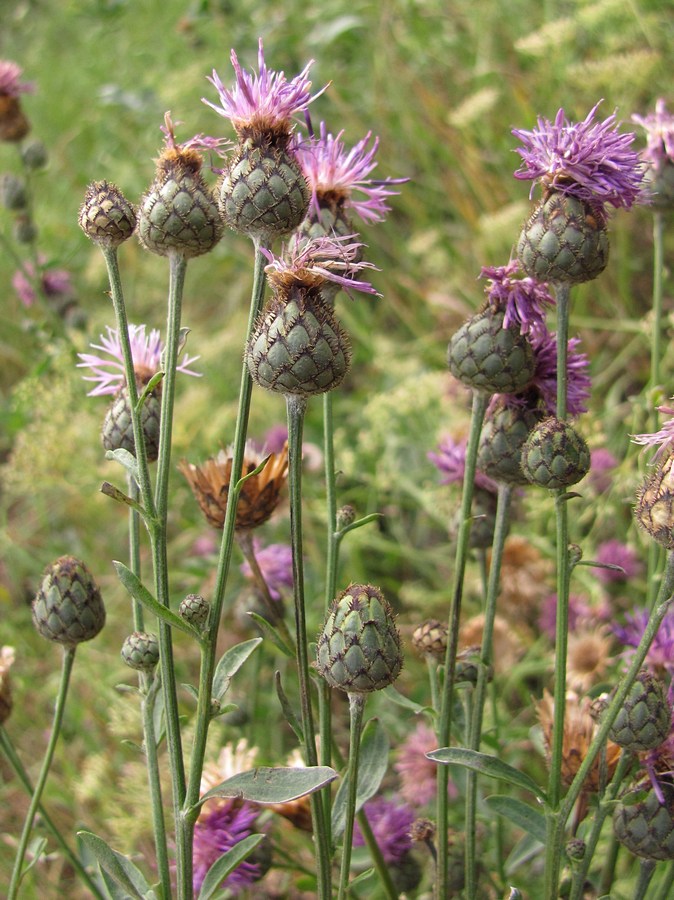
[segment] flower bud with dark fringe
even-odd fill
[[[207,624],[211,608],[211,604],[203,597],[197,594],[192,593],[185,596],[179,606],[179,615],[187,622],[193,626],[199,631],[203,630]]]
[[[522,448],[533,428],[544,418],[545,414],[538,401],[538,396],[531,397],[534,403],[528,405],[526,396],[522,397],[522,403],[508,402],[502,397],[488,409],[479,441],[477,461],[477,468],[494,480],[513,485],[528,485],[529,481],[522,471],[521,464]]]
[[[412,644],[414,648],[420,655],[429,656],[438,660],[444,660],[447,645],[448,635],[448,631],[447,624],[434,619],[428,619],[415,628],[412,637]]]
[[[40,587],[32,604],[32,616],[34,625],[43,637],[66,646],[72,646],[95,637],[104,626],[106,615],[101,595],[92,575],[84,563],[72,556],[62,556],[44,570]]]
[[[122,386],[116,395],[105,416],[101,436],[104,449],[109,450],[124,449],[136,456],[129,392],[127,386]],[[141,424],[145,445],[147,461],[151,463],[158,459],[159,451],[161,400],[161,382],[145,397],[140,413]],[[144,390],[150,376],[143,377],[136,376],[139,394]]]
[[[659,779],[658,792],[647,782],[623,795],[615,807],[613,818],[613,828],[615,836],[619,842],[633,853],[641,858],[653,860],[674,860],[674,787],[669,780]]]
[[[126,665],[136,670],[147,672],[152,671],[159,661],[160,655],[159,644],[157,636],[151,633],[143,632],[133,632],[124,639],[121,651],[121,656]]]
[[[590,451],[584,439],[569,423],[553,416],[544,420],[535,427],[527,439],[522,449],[521,465],[523,473],[530,483],[550,489],[561,489],[578,483],[588,473],[590,466]]]
[[[659,680],[646,670],[642,670],[633,684],[609,732],[609,738],[620,747],[635,752],[654,749],[660,746],[668,737],[672,726],[672,708],[667,697],[667,690],[663,682]]]
[[[180,145],[175,140],[172,120],[167,112],[165,120],[166,145],[157,162],[155,179],[140,203],[138,215],[138,235],[142,245],[150,251],[163,256],[176,253],[187,259],[207,253],[217,244],[223,234],[223,227],[215,198],[202,173],[203,157],[197,148],[216,149],[221,142],[217,139],[198,136]]]
[[[131,236],[136,226],[137,216],[133,206],[116,186],[106,181],[100,181],[89,184],[79,214],[79,224],[83,231],[93,242],[105,247],[118,247]]]
[[[352,583],[333,601],[317,643],[317,669],[330,686],[351,694],[366,693],[384,688],[393,683],[400,673],[403,662],[400,637],[392,609],[379,589],[373,586]]]

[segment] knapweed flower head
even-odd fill
[[[200,133],[183,142],[177,142],[174,129],[182,122],[173,122],[170,111],[166,111],[164,118],[164,125],[159,127],[165,137],[165,151],[172,151],[177,154],[184,154],[193,151],[201,152],[206,151],[214,152],[220,156],[224,156],[224,150],[230,143],[227,139],[208,136]]]
[[[100,335],[100,344],[89,345],[99,354],[82,353],[78,354],[81,361],[77,366],[90,369],[93,374],[83,376],[84,380],[95,382],[95,387],[88,392],[88,396],[96,396],[114,394],[125,384],[125,375],[122,350],[118,330],[107,326],[107,335]],[[152,329],[148,336],[145,324],[139,325],[129,324],[128,328],[134,369],[138,381],[145,382],[161,369],[164,346],[157,329]],[[190,357],[186,353],[176,370],[184,374],[200,377],[200,373],[193,371],[190,367],[199,357]]]
[[[611,483],[611,472],[618,466],[619,462],[615,455],[606,448],[600,447],[591,451],[591,467],[588,478],[597,492],[602,493],[610,489]]]
[[[548,331],[543,327],[532,333],[531,338],[535,361],[535,372],[530,388],[538,391],[545,410],[550,415],[555,415],[557,410],[557,370],[558,366],[556,333]],[[577,350],[581,339],[569,338],[567,348],[567,412],[569,416],[575,417],[587,411],[586,402],[590,396],[591,380],[588,373],[589,361],[586,355]],[[517,398],[509,398],[515,403]]]
[[[646,666],[657,674],[664,673],[674,674],[674,611],[669,610],[665,616],[648,650],[645,662]],[[636,648],[641,640],[646,629],[650,618],[649,609],[641,608],[626,614],[624,624],[613,624],[613,631],[619,643],[629,648]],[[625,650],[625,656],[628,660],[633,654],[631,650]]]
[[[305,109],[323,91],[311,96],[311,84],[308,75],[313,59],[299,74],[289,81],[283,72],[276,72],[267,68],[264,56],[262,39],[260,37],[258,49],[258,73],[248,73],[241,68],[236,52],[232,49],[230,57],[235,74],[235,84],[231,91],[226,89],[216,71],[208,79],[214,86],[218,94],[220,106],[202,98],[204,102],[222,116],[230,119],[240,139],[268,134],[277,140],[285,138],[287,143],[291,133],[293,116]]]
[[[416,818],[416,812],[407,804],[401,805],[382,797],[377,797],[364,804],[364,811],[385,862],[389,865],[400,863],[412,846],[412,840],[409,833],[412,825]],[[365,846],[365,841],[357,822],[354,827],[353,838],[353,846]]]
[[[647,145],[641,154],[642,159],[654,166],[656,170],[660,170],[667,163],[674,164],[674,115],[667,111],[665,100],[661,97],[656,101],[655,112],[644,116],[633,114],[631,119],[646,130]]]
[[[613,583],[623,583],[637,576],[641,571],[643,566],[635,549],[619,540],[613,539],[604,542],[598,546],[595,556],[597,562],[619,568],[599,568],[595,570],[597,577],[606,584]]]
[[[281,255],[275,256],[270,251],[263,248],[262,252],[270,262],[265,269],[268,279],[275,288],[285,290],[294,285],[309,288],[317,288],[326,282],[331,282],[340,286],[348,292],[352,290],[379,296],[375,288],[368,282],[356,279],[355,276],[364,269],[376,269],[374,265],[359,259],[361,249],[364,245],[358,241],[356,235],[323,236],[307,240],[295,236],[283,249]]]
[[[253,833],[260,808],[235,798],[224,802],[208,801],[194,828],[193,850],[194,858],[193,887],[196,896],[199,892],[205,877],[212,864],[223,854],[230,850],[238,843]],[[260,864],[244,859],[223,881],[221,887],[226,888],[236,896],[262,875]]]
[[[22,269],[18,269],[13,275],[12,284],[21,303],[27,307],[31,307],[35,302],[37,296],[36,289],[36,282],[45,299],[71,299],[74,295],[71,275],[67,270],[56,268],[46,267],[46,257],[41,255],[38,260],[39,266],[37,272],[33,262],[25,262]]]
[[[438,452],[428,452],[427,457],[438,469],[442,475],[441,484],[463,483],[465,470],[467,439],[457,441],[451,435],[445,435],[440,440],[438,446]],[[498,493],[498,484],[482,472],[476,471],[475,486],[494,494]]]
[[[432,728],[421,720],[399,747],[397,753],[397,759],[393,767],[400,779],[400,795],[409,804],[416,809],[423,807],[433,802],[436,796],[437,764],[427,758],[426,754],[437,748],[437,738]],[[456,786],[450,779],[448,786],[448,795],[455,798],[458,793]]]
[[[505,311],[503,327],[517,326],[522,334],[534,333],[545,327],[545,317],[547,308],[554,306],[555,301],[548,288],[547,284],[523,275],[519,260],[515,259],[504,266],[494,267],[482,267],[480,277],[490,280],[486,292],[490,306]]]
[[[36,90],[34,83],[21,81],[22,69],[17,63],[7,60],[0,60],[0,96],[17,97],[22,93],[32,93]]]
[[[377,165],[376,156],[380,141],[369,132],[349,150],[342,139],[343,130],[335,136],[327,130],[325,123],[321,121],[318,136],[312,136],[310,140],[298,143],[296,154],[313,196],[309,214],[319,218],[322,207],[327,207],[336,211],[344,208],[353,210],[365,223],[382,222],[390,208],[386,202],[388,197],[396,195],[398,191],[392,190],[392,185],[404,183],[409,179],[388,179],[379,180],[369,177]]]
[[[652,460],[654,462],[672,451],[674,444],[674,407],[664,405],[657,407],[657,411],[663,415],[672,417],[663,423],[659,430],[653,433],[647,433],[637,434],[632,436],[632,441],[637,444],[647,447],[652,447],[657,448]]]
[[[582,122],[570,123],[561,107],[553,121],[538,116],[537,127],[532,130],[515,129],[511,132],[523,143],[516,151],[522,158],[521,167],[514,173],[517,179],[540,181],[546,190],[552,190],[571,195],[587,203],[597,205],[609,204],[617,208],[628,208],[642,197],[644,168],[636,151],[630,148],[635,138],[634,133],[619,133],[615,112],[603,121],[594,121],[599,104],[597,103]]]
[[[292,564],[292,549],[289,545],[277,543],[263,547],[260,541],[253,539],[253,547],[256,560],[272,599],[277,600],[281,598],[283,590],[292,588],[293,583]],[[244,577],[254,581],[254,574],[249,563],[246,561],[239,567]]]
[[[580,623],[591,621],[595,618],[592,607],[585,596],[577,594],[570,594],[568,602],[568,629],[571,634],[577,629]],[[541,605],[538,621],[538,628],[552,640],[555,641],[558,598],[556,593],[549,593],[544,599]]]

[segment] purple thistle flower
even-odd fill
[[[548,414],[555,415],[557,406],[557,352],[556,333],[548,331],[544,327],[531,335],[531,342],[534,350],[536,365],[532,386],[538,389]],[[567,357],[567,411],[570,416],[576,416],[588,410],[584,402],[590,397],[591,379],[587,373],[589,362],[586,355],[577,351],[580,339],[571,337],[568,342]]]
[[[344,288],[348,293],[353,290],[380,296],[374,287],[368,282],[355,280],[354,276],[363,269],[377,269],[373,264],[359,260],[359,250],[365,245],[355,239],[357,235],[333,236],[323,236],[308,240],[296,234],[288,245],[284,248],[281,256],[277,256],[263,247],[261,251],[269,261],[269,265],[265,269],[271,281],[283,282],[288,279],[319,284],[326,281],[334,282]]]
[[[442,484],[458,483],[462,484],[464,479],[467,443],[467,439],[457,441],[449,435],[444,435],[440,440],[437,453],[427,452],[427,458],[443,473]],[[498,483],[477,469],[475,477],[475,486],[494,494],[498,493]]]
[[[646,657],[646,664],[657,671],[662,669],[674,675],[674,610],[668,610],[651,644]],[[639,608],[625,615],[625,625],[613,624],[612,629],[618,642],[629,647],[637,647],[642,637],[650,619],[650,611],[646,608]],[[630,657],[630,651],[626,651],[625,656]]]
[[[647,433],[632,435],[632,441],[637,444],[645,446],[658,447],[653,457],[654,462],[660,458],[665,452],[671,450],[674,439],[674,418],[670,418],[669,420],[663,423],[660,429],[656,432],[651,434]],[[657,412],[674,417],[674,407],[664,406],[657,407]]]
[[[404,800],[416,809],[426,806],[435,800],[437,783],[437,764],[427,758],[426,753],[438,748],[437,738],[433,729],[421,720],[399,747],[397,760],[393,765],[400,778],[400,793]],[[455,784],[450,780],[448,787],[448,796],[453,798],[459,795]]]
[[[416,812],[408,805],[398,805],[393,802],[382,797],[377,797],[365,804],[364,810],[384,860],[389,865],[401,862],[413,845],[409,833],[412,825],[416,818]],[[365,841],[359,826],[355,822],[353,836],[353,846],[365,846]]]
[[[609,474],[618,464],[618,460],[610,451],[605,448],[598,448],[591,451],[591,468],[588,476],[594,487],[597,492],[602,493],[608,490],[611,485],[611,479]]]
[[[623,583],[639,574],[642,568],[642,564],[634,548],[618,540],[613,539],[599,544],[595,557],[597,562],[607,565],[619,566],[622,570],[598,568],[595,570],[598,578],[605,583]]]
[[[303,71],[289,82],[283,72],[275,72],[268,69],[264,59],[262,39],[260,37],[258,53],[258,74],[250,74],[241,69],[235,51],[231,50],[231,60],[235,73],[236,81],[232,91],[227,90],[215,70],[208,79],[216,89],[220,102],[219,106],[203,98],[204,102],[222,116],[230,119],[237,133],[241,136],[252,130],[290,132],[290,121],[293,115],[303,110],[322,93],[325,88],[312,97],[310,92],[311,82],[307,76],[313,60],[309,62]]]
[[[88,396],[97,396],[116,393],[125,382],[124,364],[118,330],[107,326],[107,336],[100,335],[101,344],[91,344],[92,349],[100,351],[103,355],[84,353],[77,354],[82,361],[77,366],[91,369],[94,374],[90,376],[83,376],[84,380],[96,382],[96,386],[88,392]],[[146,335],[146,326],[129,324],[128,328],[134,369],[138,372],[151,376],[160,370],[162,354],[164,347],[158,329],[152,329],[149,335]],[[193,371],[188,367],[200,357],[189,357],[186,353],[177,367],[177,371],[200,378],[200,373]]]
[[[554,641],[556,634],[557,605],[558,601],[557,594],[553,593],[546,596],[542,603],[538,619],[538,626],[541,632]],[[585,597],[572,593],[569,597],[568,622],[569,632],[573,632],[581,621],[593,618],[592,608]]]
[[[165,143],[167,148],[181,152],[192,150],[203,151],[214,151],[220,156],[224,155],[222,148],[232,143],[224,138],[217,138],[204,135],[200,133],[181,143],[177,142],[175,136],[175,127],[183,123],[172,121],[170,111],[166,111],[164,118],[164,125],[159,127],[165,137]]]
[[[386,203],[386,198],[399,193],[391,189],[391,185],[403,183],[410,179],[393,179],[375,180],[368,177],[378,164],[375,159],[380,140],[376,136],[368,149],[373,133],[369,133],[348,151],[342,140],[343,130],[334,136],[326,130],[325,122],[320,123],[320,135],[297,145],[296,154],[312,192],[312,204],[315,215],[320,215],[321,204],[337,203],[352,209],[366,223],[382,222],[390,208]],[[364,196],[358,199],[352,195],[357,191]]]
[[[22,93],[32,93],[36,90],[33,82],[21,82],[22,69],[19,65],[12,61],[6,60],[0,60],[0,96],[17,97]]]
[[[218,858],[252,833],[260,809],[251,804],[236,799],[214,803],[200,815],[194,829],[193,850],[194,858],[193,887],[196,897],[210,867]],[[260,866],[245,859],[224,880],[221,887],[227,887],[235,896],[260,877]]]
[[[629,208],[636,201],[642,198],[644,169],[637,152],[630,148],[635,137],[634,133],[618,133],[615,113],[602,122],[593,122],[599,103],[597,103],[581,123],[570,123],[561,107],[553,123],[543,117],[538,117],[537,127],[531,131],[515,129],[511,132],[524,144],[515,151],[522,157],[522,164],[515,174],[515,178],[540,180],[546,187],[572,195],[588,203],[608,203],[617,208]]]
[[[506,265],[497,267],[483,267],[479,277],[490,279],[486,291],[490,304],[495,308],[505,310],[504,327],[507,328],[513,325],[519,328],[521,334],[532,333],[544,327],[546,307],[554,306],[555,301],[548,289],[547,284],[528,277],[518,277],[522,271],[519,261],[515,259]]]
[[[663,97],[656,100],[655,113],[644,116],[635,114],[630,118],[645,129],[647,138],[647,147],[641,153],[641,158],[653,165],[658,171],[667,163],[674,163],[674,115],[668,112]]]
[[[277,543],[262,547],[261,543],[258,538],[253,538],[253,548],[257,562],[272,599],[277,600],[281,599],[281,592],[283,588],[292,588],[293,584],[292,561],[292,549],[289,545]],[[246,578],[254,580],[253,572],[248,562],[244,561],[240,568],[241,572]]]
[[[15,271],[12,280],[12,284],[22,304],[27,307],[32,306],[36,299],[36,292],[34,284],[37,276],[42,291],[46,298],[73,297],[73,289],[71,275],[67,270],[52,268],[42,268],[46,259],[41,255],[38,260],[40,266],[38,277],[36,273],[36,269],[32,262],[25,262],[22,269]]]

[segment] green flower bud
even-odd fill
[[[188,594],[181,602],[179,608],[179,614],[187,622],[193,626],[199,631],[202,631],[207,624],[211,608],[211,604],[201,596],[196,594]]]
[[[91,574],[84,563],[72,556],[62,556],[45,569],[40,587],[32,605],[33,623],[41,635],[49,640],[68,646],[72,646],[95,637],[105,625],[105,611],[99,590]]]
[[[614,833],[618,841],[639,857],[654,860],[674,860],[674,786],[667,782],[661,780],[659,786],[665,803],[661,803],[654,789],[648,783],[625,794],[615,808],[613,819]]]
[[[527,439],[522,450],[521,467],[524,474],[530,483],[550,489],[560,489],[576,484],[586,475],[590,467],[590,451],[582,436],[567,422],[553,417],[549,417],[536,426]]]
[[[116,186],[105,181],[94,182],[88,186],[83,203],[79,212],[79,223],[81,228],[92,241],[104,247],[118,247],[132,235],[136,225],[136,211]]]
[[[667,691],[665,685],[646,670],[642,670],[632,686],[609,732],[609,738],[621,747],[634,752],[653,749],[661,745],[670,733],[672,721],[672,710],[667,698]]]
[[[126,665],[136,670],[149,672],[156,666],[160,659],[159,643],[156,635],[144,632],[132,632],[124,641],[121,651],[121,656]]]

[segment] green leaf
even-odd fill
[[[79,831],[78,835],[87,848],[92,852],[99,864],[112,878],[116,883],[131,895],[134,900],[142,900],[150,891],[150,887],[140,870],[126,857],[114,850],[103,840],[95,834],[85,831]]]
[[[364,886],[375,878],[376,874],[376,870],[373,868],[368,868],[349,882],[349,890],[355,886]],[[372,889],[376,886],[373,882]]]
[[[188,683],[181,683],[181,687],[188,693],[192,696],[194,700],[198,702],[199,694],[197,689],[192,685]]]
[[[265,637],[269,639],[282,653],[290,658],[294,658],[296,651],[289,647],[278,631],[263,617],[256,613],[249,611],[246,614],[253,620],[263,633]]]
[[[134,599],[141,603],[151,612],[170,626],[188,634],[201,642],[201,636],[195,629],[179,616],[167,607],[158,602],[132,571],[120,561],[113,561],[113,565],[121,582]]]
[[[220,701],[228,689],[231,679],[256,648],[262,643],[262,638],[257,637],[238,644],[227,650],[218,662],[214,675],[212,693],[213,698]]]
[[[324,787],[338,777],[338,773],[330,767],[317,766],[315,767],[257,767],[252,770],[235,775],[210,790],[200,798],[199,805],[214,797],[238,798],[262,804],[272,804],[289,802],[310,794]]]
[[[339,531],[337,535],[340,540],[348,533],[378,519],[383,518],[383,514],[379,513],[372,513],[353,522]]]
[[[388,767],[389,741],[385,731],[378,719],[374,718],[367,722],[363,730],[360,743],[356,808],[357,813],[368,800],[376,794]],[[345,826],[349,779],[346,773],[336,793],[331,815],[333,836],[337,837],[342,834]]]
[[[459,765],[470,769],[483,775],[507,782],[512,785],[534,793],[538,798],[544,801],[547,799],[545,792],[540,788],[532,778],[494,756],[463,748],[443,748],[426,753],[427,758],[442,764]]]
[[[517,843],[510,853],[505,861],[505,872],[507,876],[512,875],[519,868],[533,858],[541,855],[541,843],[530,834],[526,833]]]
[[[110,483],[106,481],[102,483],[100,490],[103,494],[134,509],[141,517],[145,518],[145,509],[136,501]]]
[[[252,834],[242,840],[216,860],[209,869],[204,879],[197,900],[209,900],[221,885],[223,880],[242,862],[247,858],[250,854],[265,838],[265,834]]]
[[[389,700],[397,705],[409,710],[417,714],[425,712],[435,713],[432,708],[422,706],[409,699],[395,689],[394,685],[389,685],[377,693],[386,696]]]
[[[504,817],[530,834],[544,845],[546,842],[546,825],[544,815],[536,809],[516,798],[502,795],[493,795],[485,799],[486,804],[498,814]]]
[[[32,839],[29,846],[27,855],[29,856],[29,860],[22,870],[21,875],[21,879],[23,879],[28,871],[40,860],[44,853],[47,843],[47,839],[43,837]]]
[[[105,454],[106,458],[116,461],[122,465],[131,475],[138,484],[139,482],[139,471],[136,457],[130,452],[122,447],[114,450],[107,450]]]
[[[155,373],[148,382],[138,400],[136,406],[137,411],[140,412],[147,398],[162,380],[165,376],[164,372],[160,370]]]
[[[302,726],[291,705],[285,693],[282,685],[280,672],[277,670],[274,677],[276,690],[279,701],[281,705],[284,716],[298,740],[300,744],[304,744],[303,731]]]

